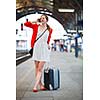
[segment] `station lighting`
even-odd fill
[[[50,0],[50,5],[51,5],[55,4],[53,2],[53,0]]]
[[[49,4],[53,5],[53,2],[52,2]]]
[[[72,30],[68,29],[67,32],[74,33],[76,33],[77,31],[76,30]],[[78,30],[78,33],[79,32],[83,32],[83,30]]]
[[[53,14],[50,12],[45,11],[41,11],[41,13],[45,14],[43,13],[51,15]]]
[[[59,12],[74,12],[74,9],[58,9]]]
[[[83,30],[79,30],[78,32],[83,32]]]
[[[75,32],[76,34],[76,30],[72,30],[68,29],[67,32],[74,33]]]
[[[44,9],[45,12],[47,9]]]

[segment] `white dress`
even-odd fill
[[[47,39],[48,41],[49,32],[47,29],[44,34],[37,40],[34,46],[33,53],[32,60],[38,61],[42,61],[49,62],[50,60],[50,50],[48,48]],[[37,39],[44,31],[45,30],[41,31],[40,28],[40,27],[38,27]]]

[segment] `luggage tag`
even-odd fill
[[[51,68],[47,67],[45,70],[45,73],[49,73],[49,69]]]

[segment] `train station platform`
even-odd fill
[[[83,61],[82,57],[80,57],[76,58],[73,52],[72,53],[60,52],[54,51],[52,52],[51,53],[51,60],[50,65],[51,67],[55,67],[59,68],[60,72],[60,88],[58,90],[46,91],[40,91],[36,93],[32,92],[33,86],[34,86],[35,78],[35,68],[34,64],[31,59],[31,58],[24,62],[20,64],[16,67],[16,100],[83,100]],[[46,67],[45,65],[44,69]]]

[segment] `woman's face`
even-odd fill
[[[40,18],[41,23],[47,23],[47,20],[45,16],[43,14]]]

